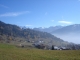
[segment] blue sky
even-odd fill
[[[58,25],[67,25],[76,24],[80,24],[80,0],[0,0],[0,20],[7,23],[14,24],[21,26],[24,26],[32,28],[35,27],[46,27]]]

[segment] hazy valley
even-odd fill
[[[51,34],[56,36],[57,37],[62,39],[66,41],[78,44],[80,43],[79,40],[80,40],[79,36],[80,36],[79,32],[80,34],[80,24],[72,24],[74,25],[64,26],[58,26],[46,28],[43,29],[41,28],[42,29],[38,28],[35,29],[34,27],[35,30],[47,32]]]

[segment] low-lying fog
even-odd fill
[[[64,40],[65,41],[72,42],[73,43],[80,44],[80,34],[78,33],[69,33],[65,34],[54,34],[55,36]]]

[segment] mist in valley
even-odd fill
[[[66,34],[54,34],[55,36],[64,40],[65,41],[67,41],[73,43],[79,44],[80,42],[80,34],[76,33],[68,33]]]

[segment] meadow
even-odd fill
[[[18,48],[13,45],[5,44],[0,44],[0,60],[80,60],[80,50],[44,50],[38,49],[24,48]]]

